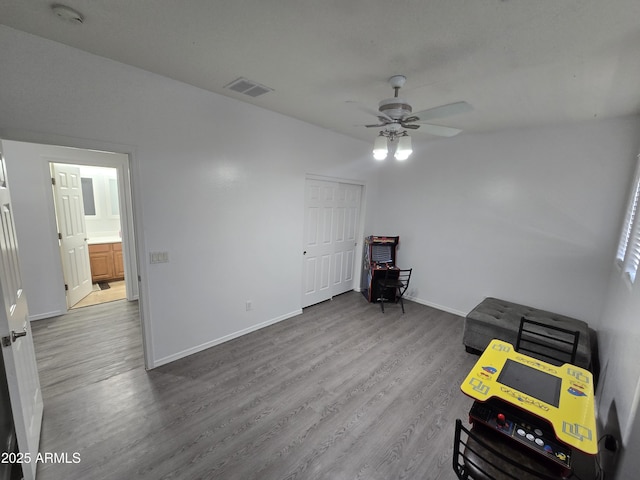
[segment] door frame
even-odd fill
[[[132,233],[130,230],[129,219],[132,215],[131,205],[126,205],[126,191],[128,186],[124,180],[129,177],[128,173],[128,159],[124,160],[122,156],[114,157],[113,159],[105,158],[104,160],[98,159],[87,160],[80,158],[74,158],[72,159],[60,157],[46,156],[42,158],[48,162],[47,168],[53,163],[81,166],[95,166],[111,168],[115,168],[117,172],[117,177],[119,204],[121,220],[122,237],[126,247],[123,249],[126,284],[127,299],[130,301],[138,298],[137,286],[137,282],[132,281],[137,275],[137,270],[135,267],[135,251],[131,248],[134,244],[131,239]],[[52,194],[50,203],[48,207],[54,218],[57,216],[54,199]],[[53,237],[57,236],[57,232],[55,232]],[[119,153],[117,152],[104,152],[107,153]]]
[[[91,162],[87,164],[117,168],[118,176],[118,190],[121,213],[122,236],[130,247],[123,252],[125,273],[131,281],[126,282],[127,296],[128,301],[138,299],[138,304],[142,334],[142,342],[145,366],[147,370],[154,367],[153,356],[153,348],[151,328],[146,312],[150,311],[147,302],[148,296],[143,294],[145,283],[143,279],[146,275],[146,265],[140,258],[140,246],[144,245],[141,206],[141,202],[138,191],[137,182],[139,175],[136,158],[137,154],[136,148],[132,146],[101,141],[24,131],[10,131],[0,130],[0,140],[5,140],[88,150],[111,153],[118,153],[126,156],[126,160],[118,161],[118,165],[107,164],[101,165]],[[47,208],[54,210],[53,197]],[[75,160],[74,164],[84,164]],[[69,163],[60,160],[58,163]],[[48,162],[44,166],[49,169]],[[55,212],[51,212],[55,217]]]
[[[310,173],[305,173],[303,192],[306,196],[306,180],[313,180],[362,186],[362,190],[360,200],[359,216],[356,236],[357,240],[357,245],[355,250],[353,284],[353,290],[357,292],[361,292],[361,286],[360,281],[362,272],[361,263],[364,239],[364,233],[366,210],[366,199],[367,189],[366,182],[361,180],[342,178]],[[304,282],[304,267],[302,264],[305,258],[301,258],[301,282]],[[300,250],[304,251],[304,239]]]

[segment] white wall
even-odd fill
[[[0,27],[0,63],[3,67],[3,83],[0,95],[0,137],[16,140],[32,140],[116,151],[131,154],[135,211],[141,274],[141,306],[146,319],[147,359],[150,366],[159,365],[237,334],[300,312],[301,301],[303,206],[305,172],[366,181],[371,152],[368,144],[190,86],[5,27]],[[149,252],[168,251],[170,263],[148,265]],[[254,311],[245,312],[245,300],[252,299]]]
[[[121,230],[117,190],[117,172],[115,168],[110,168],[91,166],[80,166],[80,174],[83,179],[87,178],[92,180],[93,201],[95,213],[90,215],[85,211],[85,222],[89,241],[94,243],[104,239],[110,240],[120,238]],[[84,198],[85,204],[87,201],[86,194]]]
[[[638,413],[640,397],[640,285],[637,280],[633,286],[623,275],[621,271],[616,265],[612,265],[612,271],[603,314],[598,329],[602,362],[602,372],[601,381],[597,392],[599,409],[606,433],[613,433],[621,440],[624,452],[619,467],[618,479],[629,480],[637,478],[640,467],[640,458],[637,454],[638,444],[640,437],[640,417]],[[627,190],[624,190],[625,200],[628,197],[632,179],[630,174]]]
[[[636,410],[634,416],[628,420],[624,441],[621,445],[621,449],[617,452],[618,456],[614,461],[615,469],[616,473],[615,480],[637,480],[640,469],[640,459],[638,455],[638,445],[640,445],[640,417]],[[637,360],[637,356],[634,355],[629,358]],[[637,393],[636,395],[636,409],[637,407]],[[636,392],[639,390],[636,387]]]
[[[400,234],[399,264],[415,269],[410,294],[420,302],[443,307],[464,315],[486,296],[493,296],[569,315],[594,323],[600,318],[619,229],[628,180],[637,149],[640,121],[636,116],[581,124],[476,135],[465,134],[414,148],[415,154],[404,165],[389,161],[378,167],[381,178],[380,193],[368,206],[377,213],[372,218],[372,233]]]
[[[38,157],[36,161],[13,162],[16,156],[9,142],[3,142],[3,152],[6,158],[8,183],[11,190],[12,204],[18,244],[18,249],[23,287],[27,297],[30,319],[44,318],[65,313],[67,309],[60,252],[57,236],[57,228],[53,204],[53,195],[51,185],[51,175],[48,162]]]

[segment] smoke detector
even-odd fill
[[[71,23],[82,24],[84,20],[84,16],[79,12],[72,8],[65,5],[59,4],[51,4],[51,9],[55,15],[62,19]]]

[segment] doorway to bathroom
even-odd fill
[[[118,190],[117,169],[112,167],[55,163],[50,163],[54,203],[59,235],[60,250],[68,305],[69,309],[98,304],[126,298],[125,272],[123,258],[121,217]]]
[[[109,167],[50,162],[55,212],[68,309],[77,308],[126,298],[126,288],[123,256],[121,216],[118,195],[117,168]]]

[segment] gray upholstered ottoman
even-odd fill
[[[468,351],[475,351],[482,352],[493,338],[497,338],[515,345],[521,317],[525,317],[539,322],[552,324],[559,327],[579,331],[580,335],[576,358],[576,365],[591,370],[592,359],[591,354],[591,339],[589,328],[586,322],[569,317],[491,297],[487,297],[466,316],[463,337],[463,343]]]

